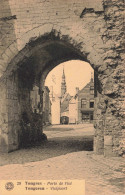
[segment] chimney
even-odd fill
[[[79,91],[79,87],[76,87],[76,93],[77,95]]]

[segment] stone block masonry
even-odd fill
[[[124,100],[124,46],[123,42],[124,38],[123,20],[124,2],[123,0],[87,0],[66,0],[47,0],[49,1],[41,0],[1,0],[0,7],[0,80],[1,84],[0,113],[1,114],[0,121],[1,128],[0,141],[0,149],[9,148],[5,151],[13,150],[19,147],[21,138],[21,130],[19,124],[20,118],[24,111],[23,109],[28,107],[29,111],[31,106],[29,101],[23,101],[23,96],[27,95],[28,98],[34,84],[37,84],[40,89],[40,77],[45,78],[49,71],[57,65],[62,62],[73,59],[79,59],[90,63],[98,77],[98,82],[96,82],[95,113],[95,132],[94,147],[95,153],[107,156],[116,156],[123,155],[125,148],[124,137],[125,139],[123,106]],[[13,81],[14,74],[16,74],[16,79]],[[19,71],[24,75],[20,77]],[[25,87],[19,85],[20,81]],[[22,94],[19,98],[19,91]],[[32,114],[32,111],[27,112]],[[21,97],[21,105],[20,102],[20,97]],[[7,81],[9,78],[9,84]]]

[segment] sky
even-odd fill
[[[92,67],[91,67],[89,63],[83,61],[77,60],[72,60],[60,64],[50,71],[46,78],[45,82],[45,86],[47,86],[50,88],[52,85],[53,87],[53,92],[57,94],[61,94],[61,85],[63,69],[64,66],[64,70],[66,78],[67,91],[71,96],[75,95],[76,89],[76,87],[80,87],[78,88],[81,89],[90,81],[91,77],[91,75],[94,75],[94,71]]]

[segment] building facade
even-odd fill
[[[50,90],[50,94],[51,108],[51,124],[55,125],[60,124],[60,99],[59,95],[58,95],[53,92],[53,87],[51,87]]]
[[[94,116],[94,83],[92,78],[91,80],[83,89],[78,92],[78,123],[87,122],[93,122]]]
[[[73,96],[69,103],[69,123],[71,124],[78,123],[78,95],[76,94],[77,95]]]
[[[80,91],[78,87],[76,87],[76,92],[75,96],[71,96],[70,94],[66,92],[67,87],[65,78],[66,80],[64,69],[63,67],[62,81],[61,84],[61,92],[60,111],[60,121],[62,124],[69,123],[76,123],[93,122],[94,118],[94,80],[91,76],[91,79],[89,83],[87,83],[85,87],[83,87]]]
[[[76,123],[93,122],[94,118],[94,82],[92,78],[91,79],[91,80],[84,88],[80,90],[77,87],[76,89],[76,93],[74,97],[73,96],[69,103],[69,123]]]

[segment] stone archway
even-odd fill
[[[68,30],[62,29],[62,31],[53,30],[47,33],[42,36],[31,39],[27,45],[14,57],[11,57],[11,59],[4,74],[2,75],[1,80],[1,90],[3,90],[2,109],[4,108],[4,113],[2,110],[1,141],[1,150],[10,151],[18,149],[22,140],[21,136],[23,136],[20,124],[22,119],[20,114],[27,113],[32,113],[30,102],[30,92],[33,88],[34,84],[39,87],[40,96],[42,92],[40,88],[40,83],[41,74],[43,74],[44,78],[51,69],[60,63],[72,59],[80,59],[89,62],[95,70],[96,78],[97,93],[96,102],[96,113],[95,111],[96,119],[95,126],[96,128],[94,144],[95,152],[98,154],[113,155],[117,155],[122,154],[122,148],[120,145],[120,138],[118,135],[121,130],[120,122],[117,118],[116,108],[113,110],[115,100],[112,98],[115,96],[111,95],[115,92],[110,91],[107,85],[111,78],[111,88],[114,84],[111,76],[108,80],[109,74],[114,74],[114,70],[110,68],[108,70],[109,73],[106,73],[107,69],[105,66],[107,66],[107,62],[105,62],[105,56],[102,52],[98,53],[100,47],[105,50],[106,46],[99,36],[99,46],[98,50],[94,50],[92,46],[97,40],[94,40],[95,37],[91,36],[91,32],[88,37],[91,37],[92,42],[90,41],[91,44],[87,45],[83,38],[76,33],[70,37]],[[34,134],[35,142],[37,141],[37,137],[42,136],[41,126],[38,125],[38,131]],[[29,123],[32,127],[32,114],[28,117]]]

